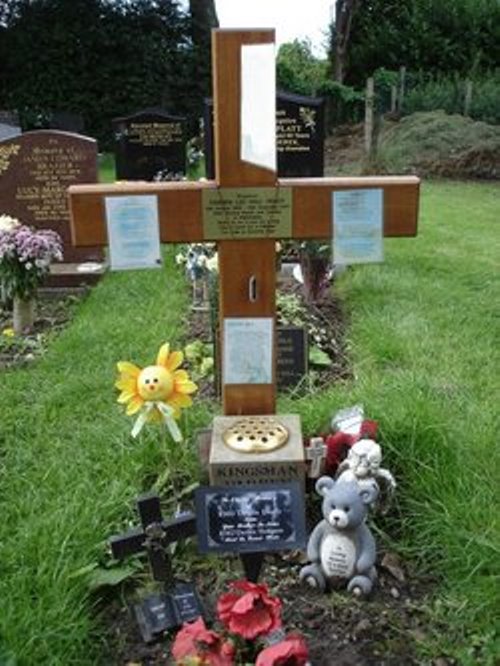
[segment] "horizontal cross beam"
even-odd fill
[[[141,552],[145,549],[146,534],[143,527],[137,527],[122,535],[118,535],[110,537],[109,542],[112,552],[114,558],[119,560],[131,555]],[[176,541],[188,538],[196,535],[196,519],[193,513],[186,513],[172,520],[162,522],[161,524],[164,534],[162,538],[162,542],[165,546]]]
[[[76,246],[108,245],[104,197],[123,195],[157,195],[159,214],[161,242],[165,243],[210,241],[215,239],[205,236],[203,227],[202,190],[217,190],[216,181],[180,182],[155,183],[133,182],[112,184],[76,185],[69,188],[72,237]],[[417,232],[419,189],[420,180],[414,176],[387,176],[383,177],[362,177],[279,179],[276,186],[292,188],[292,239],[324,239],[332,237],[332,192],[353,189],[364,189],[381,188],[384,193],[384,204],[383,219],[385,236],[415,236]]]

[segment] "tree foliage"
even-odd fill
[[[181,10],[177,0],[5,0],[0,17],[0,55],[3,66],[0,71],[0,108],[17,108],[25,120],[30,113],[56,110],[82,114],[88,131],[102,140],[110,137],[110,119],[147,106],[162,105],[172,113],[196,116],[201,108],[201,95],[209,84],[209,69],[198,73],[197,64],[203,56],[209,63],[211,54],[200,52],[208,45],[193,47],[193,28],[190,15]]]
[[[286,91],[307,95],[316,95],[327,78],[328,64],[326,60],[320,60],[313,55],[310,42],[306,40],[294,40],[293,42],[282,44],[278,52],[277,61],[277,86]]]
[[[500,65],[500,3],[496,0],[361,0],[352,22],[347,70],[345,80],[352,85],[360,86],[373,71],[381,67],[394,70],[404,65],[410,70],[422,70],[436,74],[458,73],[467,76]],[[329,55],[333,69],[335,65],[335,32],[333,29]]]

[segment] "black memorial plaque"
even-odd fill
[[[148,643],[160,638],[163,632],[176,628],[180,625],[174,609],[173,601],[170,595],[162,594],[152,594],[140,604],[137,604],[134,608],[137,621],[143,640]]]
[[[139,180],[152,181],[164,177],[168,174],[184,175],[186,171],[186,121],[184,117],[170,115],[161,109],[154,108],[140,111],[132,115],[113,120],[113,125],[115,140],[116,176],[118,180]]]
[[[304,328],[289,326],[277,326],[277,382],[279,388],[289,388],[297,385],[308,372],[308,351],[307,334]]]
[[[304,505],[302,491],[298,482],[283,484],[250,485],[233,487],[214,486],[199,488],[196,492],[196,508],[198,540],[200,552],[225,552],[246,553],[296,549],[304,548],[306,542]]]
[[[324,141],[325,137],[324,102],[322,98],[309,97],[280,92],[277,96],[276,107],[276,133],[278,177],[322,177],[324,173]],[[215,178],[214,133],[213,126],[213,102],[211,98],[204,98],[204,143],[206,174],[207,178],[211,179]]]
[[[324,139],[325,135],[324,118],[324,103],[322,98],[308,97],[285,93],[278,93],[276,117],[277,124],[276,133],[278,174],[281,177],[322,177],[324,173]]]
[[[191,622],[203,615],[203,609],[200,598],[194,585],[188,582],[177,582],[174,587],[169,593],[171,599],[179,627],[186,622]]]

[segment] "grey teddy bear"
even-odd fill
[[[374,539],[365,522],[370,504],[374,499],[375,490],[368,488],[359,488],[356,481],[336,481],[327,476],[323,476],[316,482],[316,491],[323,496],[322,511],[324,518],[314,529],[309,538],[306,555],[311,563],[303,567],[300,572],[300,579],[324,591],[340,579],[348,580],[347,589],[358,596],[367,595],[371,592],[376,575],[375,565],[376,555],[376,547]]]

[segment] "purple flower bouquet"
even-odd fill
[[[48,273],[50,265],[53,261],[62,259],[62,242],[60,236],[52,230],[37,230],[22,224],[17,220],[3,214],[0,218],[0,287],[3,300],[14,298],[25,300],[32,299],[44,276]]]

